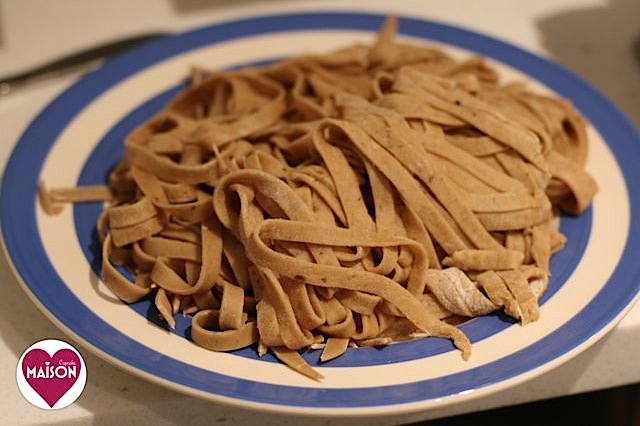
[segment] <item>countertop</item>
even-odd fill
[[[635,0],[544,0],[532,2],[503,0],[463,1],[312,1],[150,0],[122,0],[104,1],[58,0],[54,2],[1,0],[0,5],[0,74],[14,73],[61,55],[116,38],[148,32],[177,32],[233,18],[279,11],[339,9],[404,14],[461,26],[501,39],[558,62],[589,82],[603,93],[640,129],[640,122],[640,3]],[[156,426],[193,423],[238,424],[295,424],[299,419],[237,409],[212,403],[163,388],[122,371],[87,350],[83,351],[89,377],[83,395],[71,406],[55,411],[45,411],[30,405],[17,390],[15,368],[22,351],[35,342],[47,338],[69,339],[35,307],[20,287],[2,255],[0,259],[0,360],[0,371],[3,385],[0,389],[0,410],[9,424],[152,424]],[[515,387],[466,403],[395,419],[379,419],[373,423],[402,423],[446,416],[640,382],[640,364],[636,361],[640,348],[640,306],[634,306],[612,331],[579,355],[551,371]],[[0,98],[0,168],[6,162],[13,146],[26,126],[45,105],[78,78],[77,74],[56,77]]]

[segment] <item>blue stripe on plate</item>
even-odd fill
[[[24,133],[7,164],[2,185],[0,216],[5,244],[14,265],[28,288],[52,315],[79,337],[106,354],[140,371],[191,389],[251,402],[259,402],[277,405],[349,408],[417,402],[454,395],[512,379],[546,364],[578,347],[609,324],[637,296],[640,280],[640,269],[632,257],[640,248],[637,216],[640,173],[636,165],[640,162],[639,137],[635,129],[607,100],[581,80],[556,65],[503,42],[472,32],[450,26],[408,18],[400,19],[401,33],[458,46],[501,61],[525,72],[572,101],[607,140],[623,171],[630,192],[631,230],[624,252],[615,271],[602,290],[580,313],[551,334],[516,353],[481,367],[436,379],[407,384],[369,389],[313,389],[263,384],[229,377],[189,366],[154,351],[130,339],[100,319],[69,291],[54,270],[42,246],[35,223],[34,196],[41,167],[52,144],[69,121],[95,98],[121,80],[153,64],[189,50],[221,41],[278,31],[318,29],[355,29],[376,31],[385,18],[379,15],[350,13],[305,13],[254,18],[230,22],[155,41],[111,61],[79,81],[45,108]],[[576,252],[558,254],[554,259],[554,267],[566,274],[555,282],[558,287],[574,268],[588,239],[591,216],[587,214],[581,218],[563,221],[563,231],[577,235]],[[112,133],[97,149],[104,149],[112,164],[122,151],[113,140],[121,137],[128,126],[143,119],[157,105],[151,100],[126,118]],[[76,209],[78,236],[85,252],[92,256],[87,236],[96,212],[81,213]],[[476,340],[484,338],[496,331],[486,332],[484,322],[496,322],[496,317],[469,322],[464,329]],[[451,348],[445,340],[431,339],[442,351]],[[365,364],[371,360],[356,358],[344,362],[348,365]],[[399,349],[409,360],[417,355],[408,349]],[[169,94],[158,94],[156,101],[165,100]],[[414,342],[403,346],[414,347]]]

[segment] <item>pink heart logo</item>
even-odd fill
[[[60,349],[52,356],[42,349],[32,349],[24,355],[22,366],[22,372],[26,381],[46,402],[52,408],[59,401],[76,382],[81,372],[81,362],[77,354],[73,351],[69,349]]]

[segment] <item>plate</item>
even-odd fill
[[[520,383],[561,364],[592,344],[614,326],[638,297],[640,265],[634,258],[640,250],[640,167],[640,135],[604,97],[573,75],[553,63],[508,44],[468,30],[401,16],[400,35],[448,47],[458,54],[478,54],[488,58],[507,78],[526,79],[541,90],[552,91],[570,100],[591,123],[588,168],[601,188],[589,210],[579,217],[562,217],[560,226],[569,239],[566,248],[552,258],[550,286],[541,300],[541,320],[523,327],[496,313],[461,325],[473,343],[472,359],[463,361],[447,340],[434,338],[396,344],[382,349],[358,348],[319,368],[326,378],[321,382],[312,381],[288,369],[269,355],[258,359],[254,347],[230,353],[216,353],[197,347],[187,339],[189,319],[179,317],[174,333],[152,323],[154,312],[147,300],[126,306],[113,297],[98,278],[99,264],[93,229],[101,205],[76,205],[53,217],[43,214],[36,202],[36,184],[41,178],[51,186],[103,183],[108,169],[123,155],[123,137],[181,90],[190,65],[199,64],[225,68],[263,62],[307,51],[324,51],[358,41],[370,42],[385,18],[379,14],[325,12],[261,16],[226,22],[155,41],[112,60],[86,76],[52,101],[28,127],[13,151],[4,173],[0,205],[3,243],[19,281],[36,304],[64,331],[110,362],[130,372],[176,390],[224,404],[283,413],[300,413],[321,416],[366,416],[419,411],[476,398]],[[303,354],[311,364],[317,363],[318,350]]]

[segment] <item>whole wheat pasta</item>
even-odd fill
[[[191,69],[191,85],[151,119],[142,124],[125,139],[126,154],[102,188],[39,189],[40,202],[47,213],[57,213],[64,202],[104,201],[108,204],[97,225],[102,244],[102,277],[110,291],[127,303],[151,297],[160,317],[173,328],[177,312],[192,316],[191,340],[213,351],[230,351],[254,345],[260,356],[269,351],[293,369],[318,381],[323,377],[299,355],[302,350],[323,349],[319,362],[326,362],[356,347],[381,346],[427,336],[449,338],[465,359],[471,355],[471,343],[457,326],[465,320],[501,309],[524,325],[540,317],[538,301],[550,278],[549,259],[566,241],[557,228],[558,211],[579,214],[588,207],[598,188],[583,166],[588,152],[585,123],[567,101],[529,91],[524,84],[501,85],[496,71],[481,58],[454,59],[441,49],[399,42],[395,36],[397,21],[388,19],[372,45],[355,45],[333,52],[288,58],[262,68],[221,71],[200,67]],[[122,267],[136,278],[132,280],[122,272]]]

